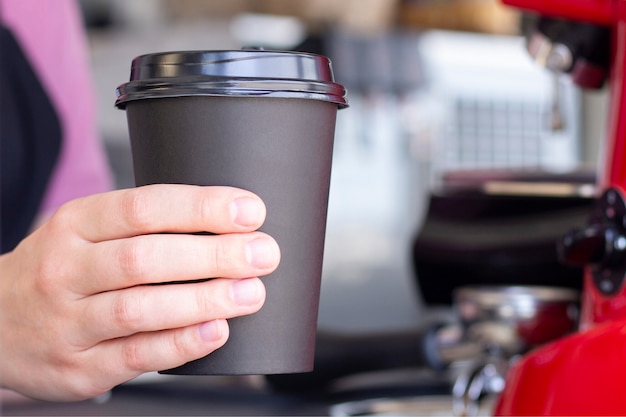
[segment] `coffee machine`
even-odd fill
[[[584,267],[583,293],[579,328],[577,332],[534,350],[521,357],[508,371],[504,388],[497,399],[494,415],[626,415],[626,400],[623,391],[626,370],[626,233],[626,3],[618,0],[502,0],[507,4],[538,16],[534,29],[528,38],[528,50],[536,60],[552,70],[569,73],[573,81],[584,88],[598,88],[607,83],[610,95],[607,136],[604,140],[597,172],[597,195],[586,224],[566,234],[559,243],[559,253],[563,262]]]

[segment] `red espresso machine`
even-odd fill
[[[538,16],[535,31],[528,37],[528,50],[538,60],[543,60],[547,67],[569,73],[574,82],[585,88],[597,88],[608,82],[610,96],[607,135],[604,139],[598,171],[596,202],[587,223],[563,237],[559,245],[560,258],[566,263],[584,266],[584,284],[581,306],[580,328],[576,333],[539,348],[525,355],[512,366],[507,374],[504,390],[500,393],[494,411],[494,415],[626,415],[626,114],[626,0],[502,0],[507,4]]]

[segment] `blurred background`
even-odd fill
[[[284,0],[247,0],[213,1],[191,0],[81,0],[89,32],[94,73],[97,86],[100,130],[110,154],[119,187],[133,186],[125,114],[114,108],[115,87],[128,79],[131,59],[140,54],[170,50],[263,48],[300,50],[325,54],[332,58],[336,81],[347,87],[350,108],[338,114],[319,326],[348,332],[410,327],[442,309],[425,307],[415,279],[412,243],[426,219],[431,195],[463,179],[468,187],[479,187],[485,176],[503,178],[580,173],[594,173],[606,110],[605,91],[582,91],[564,78],[535,65],[525,48],[525,22],[533,19],[492,0],[310,0],[305,2]]]
[[[507,8],[495,0],[228,0],[80,0],[88,30],[99,111],[99,128],[120,188],[134,186],[125,114],[114,108],[115,88],[128,80],[131,60],[138,55],[160,51],[230,49],[257,47],[321,53],[332,58],[336,81],[347,88],[350,107],[338,113],[319,322],[321,332],[344,336],[410,332],[453,319],[452,290],[464,284],[502,283],[519,285],[546,284],[577,288],[581,285],[580,271],[559,266],[553,242],[567,229],[583,223],[594,193],[595,171],[604,133],[607,96],[605,89],[582,90],[563,77],[538,66],[527,53],[525,33],[535,17]],[[269,414],[323,413],[317,404],[284,402]],[[247,413],[222,392],[220,415]],[[438,381],[441,375],[427,373],[426,381]],[[133,414],[140,408],[122,408],[124,414]],[[153,415],[159,409],[142,408]],[[373,351],[372,362],[382,358]]]

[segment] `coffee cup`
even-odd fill
[[[235,51],[191,51],[156,53],[139,56],[132,61],[130,81],[118,87],[116,106],[126,110],[136,186],[163,183],[232,186],[249,190],[262,197],[267,209],[266,221],[260,229],[275,238],[281,249],[281,262],[276,271],[262,278],[266,288],[266,302],[260,311],[252,315],[229,319],[230,337],[224,346],[207,356],[162,373],[216,375],[299,373],[312,370],[314,355],[336,111],[347,106],[345,88],[334,82],[330,59],[320,55],[278,51],[239,50]]]

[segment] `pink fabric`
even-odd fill
[[[57,110],[63,131],[63,143],[59,159],[43,202],[42,212],[51,212],[70,199],[112,189],[112,178],[103,147],[97,132],[95,103],[86,35],[78,6],[74,0],[1,0],[0,20],[12,30],[33,65]]]

